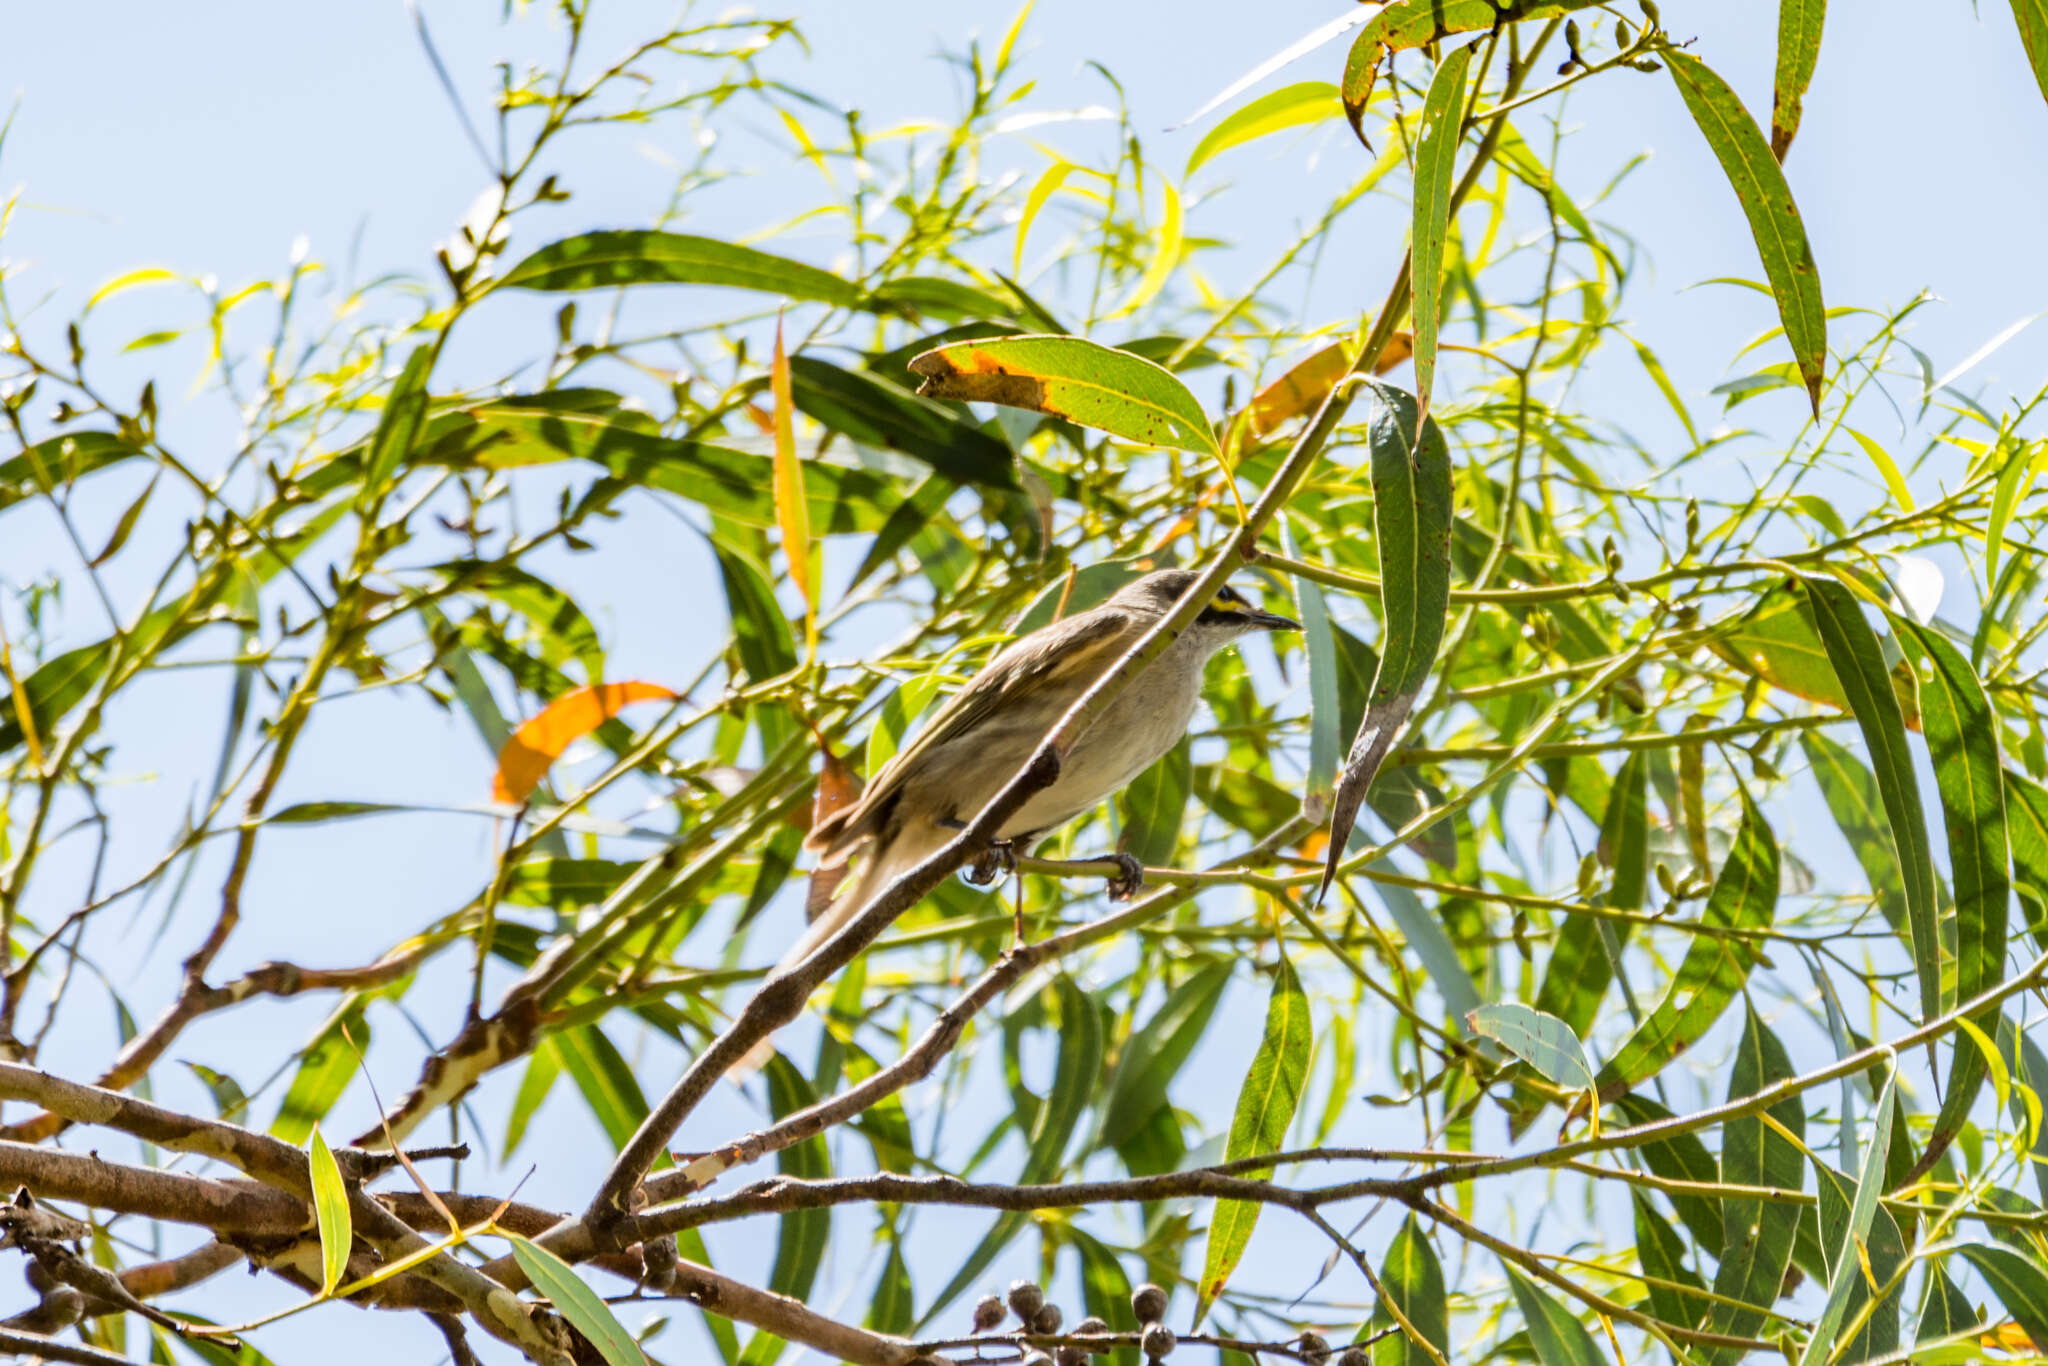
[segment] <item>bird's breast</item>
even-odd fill
[[[1177,744],[1191,720],[1198,697],[1201,669],[1174,667],[1178,660],[1164,659],[1139,675],[1111,704],[1102,717],[1084,733],[1062,765],[1058,779],[1048,788],[1032,797],[1005,828],[1006,836],[1045,830],[1069,820],[1125,786]]]

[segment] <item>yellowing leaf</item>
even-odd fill
[[[1013,253],[1012,276],[1021,276],[1023,255],[1027,237],[1035,218],[1069,175],[1077,169],[1072,163],[1062,160],[1048,167],[1028,193],[1018,222]]]
[[[645,681],[630,681],[577,688],[558,697],[538,715],[521,725],[502,748],[492,790],[495,801],[522,802],[532,792],[548,769],[570,743],[597,728],[627,704],[644,700],[674,700],[678,695],[666,687]]]
[[[1256,393],[1250,404],[1250,419],[1253,432],[1263,438],[1289,420],[1315,411],[1349,369],[1351,348],[1345,343],[1335,343],[1312,354]],[[1404,329],[1393,334],[1374,367],[1374,375],[1385,375],[1412,355],[1413,335]]]
[[[917,393],[933,398],[989,402],[1051,414],[1146,445],[1172,447],[1218,457],[1220,449],[1198,400],[1172,372],[1129,352],[1071,336],[1022,336],[962,342],[928,351],[911,360],[909,368],[924,379]]]
[[[175,282],[180,278],[174,271],[159,267],[151,267],[128,271],[105,282],[91,295],[85,305],[85,310],[89,311],[107,298],[132,288],[149,285]]]
[[[1915,511],[1916,504],[1894,459],[1882,446],[1856,429],[1844,428],[1864,452],[1883,479],[1893,498],[1904,511]]]
[[[1286,86],[1255,99],[1222,120],[1201,139],[1189,157],[1184,174],[1189,175],[1217,154],[1280,130],[1332,119],[1343,111],[1338,88],[1330,82],[1310,81]]]
[[[809,513],[805,493],[803,469],[797,454],[793,432],[793,404],[790,366],[784,343],[782,325],[778,318],[771,369],[773,447],[773,491],[778,525],[791,577],[796,581],[806,604],[806,640],[816,644],[817,586],[811,570]]]

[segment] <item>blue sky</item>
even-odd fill
[[[484,180],[397,0],[321,6],[222,0],[197,9],[111,2],[13,7],[0,63],[0,91],[19,91],[20,106],[0,160],[0,192],[20,189],[1,252],[17,304],[49,295],[28,331],[57,326],[105,279],[144,264],[215,276],[227,287],[281,271],[301,236],[319,260],[422,275]],[[2047,307],[2048,110],[2023,61],[2006,4],[1943,0],[1861,0],[1836,6],[1788,174],[1803,209],[1830,304],[1897,305],[1924,287],[1945,301],[1921,314],[1912,340],[1945,372],[2015,320]],[[1568,104],[1567,185],[1587,199],[1636,153],[1652,155],[1599,210],[1651,249],[1627,313],[1703,416],[1735,350],[1776,322],[1764,299],[1697,281],[1758,272],[1741,214],[1665,77],[1595,81]],[[1038,107],[1071,107],[1108,98],[1086,58],[1115,70],[1153,155],[1177,167],[1201,130],[1166,131],[1254,61],[1346,9],[1341,3],[1041,0],[1022,44]],[[230,968],[274,957],[349,963],[469,894],[490,856],[478,823],[423,820],[269,836]],[[879,123],[954,108],[953,78],[936,52],[1007,26],[1010,4],[814,3],[794,5],[814,54],[786,74]],[[490,762],[467,723],[368,697],[335,729],[316,731],[285,799],[415,794],[456,802],[481,798]],[[723,633],[722,613],[693,618],[684,586],[709,583],[702,554],[657,520],[621,528],[637,570],[574,585],[613,653],[615,676],[684,677]],[[1228,285],[1317,211],[1319,194],[1356,172],[1350,143],[1330,129],[1231,154],[1199,182],[1235,190],[1195,206],[1190,228],[1246,244],[1212,269]],[[167,675],[119,725],[125,767],[139,777],[205,767],[217,742],[219,688],[201,679]],[[1768,112],[1775,5],[1666,1],[1665,18],[1761,112]],[[645,223],[667,197],[658,138],[619,141],[577,168],[576,198],[555,220],[562,230]],[[495,6],[428,1],[423,9],[470,109],[480,111],[495,62],[553,50],[543,18],[498,27]],[[1375,303],[1401,236],[1397,219],[1360,216],[1344,257],[1321,271],[1302,321],[1319,325]],[[783,164],[707,195],[691,230],[737,236],[779,221],[806,201],[806,168]],[[325,1314],[282,1325],[262,1340],[279,1362],[358,1359],[369,1343],[422,1352],[417,1327],[358,1315],[340,1352]],[[232,433],[216,411],[179,401],[195,370],[176,349],[118,364],[136,382],[158,367],[169,429],[200,454]],[[2048,376],[2048,325],[2026,332],[1971,373],[1991,404]],[[559,1093],[549,1113],[558,1128],[533,1191],[571,1200],[594,1135]],[[53,525],[22,509],[0,527],[0,578],[14,585],[65,554]],[[1677,429],[1638,373],[1616,366],[1593,376],[1622,420],[1654,449]],[[137,294],[107,318],[114,338],[178,320],[169,299]],[[119,799],[159,833],[182,807],[186,792],[141,782]],[[592,45],[663,22],[672,5],[609,6]],[[173,984],[142,974],[120,978],[138,1015],[159,1008]],[[1343,48],[1332,44],[1272,80],[1334,79]],[[80,1032],[70,1062],[89,1068],[112,1047],[111,1020],[101,1038]],[[190,1055],[238,1046],[225,1020],[192,1036]],[[293,1036],[318,1022],[311,1003],[265,1016]],[[132,490],[109,485],[85,519],[111,520]],[[457,353],[474,378],[491,373],[488,337]],[[798,232],[781,249],[828,260],[831,244]],[[1787,420],[1797,400],[1779,394],[1741,410]],[[766,1258],[759,1244],[733,1247],[737,1270]],[[856,1294],[855,1267],[837,1267],[839,1290]],[[166,1098],[205,1103],[167,1076]],[[80,592],[71,620],[93,629]]]

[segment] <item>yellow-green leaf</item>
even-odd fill
[[[1846,431],[1864,452],[1885,483],[1893,498],[1902,510],[1910,512],[1916,510],[1916,504],[1894,459],[1881,445],[1856,429],[1845,427]]]
[[[1171,371],[1132,354],[1073,336],[1035,335],[959,342],[922,353],[909,366],[924,379],[917,393],[933,398],[989,402],[1050,414],[1145,445],[1170,447],[1218,456],[1218,444],[1198,400]]]
[[[1282,87],[1256,99],[1224,118],[1199,141],[1188,160],[1184,174],[1191,175],[1210,159],[1224,151],[1288,128],[1323,122],[1343,112],[1337,85],[1323,81],[1306,81]]]
[[[316,1125],[312,1134],[309,1152],[310,1176],[322,1256],[322,1294],[331,1293],[346,1273],[352,1238],[352,1225],[347,1192],[332,1152]]]
[[[793,402],[789,361],[785,348],[781,319],[777,321],[771,365],[773,444],[773,489],[777,520],[790,575],[796,582],[805,602],[806,638],[815,646],[817,630],[818,584],[812,571],[811,538],[803,470],[797,454],[793,429]]]
[[[1554,1084],[1573,1089],[1590,1088],[1594,1083],[1594,1074],[1582,1045],[1565,1021],[1518,1002],[1502,1002],[1481,1006],[1466,1017],[1474,1032],[1497,1041],[1512,1054],[1533,1066]]]
[[[2048,0],[2011,0],[2011,6],[2023,48],[2044,97],[2048,100]]]

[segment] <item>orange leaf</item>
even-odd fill
[[[570,743],[597,728],[628,703],[645,700],[675,700],[679,695],[660,685],[638,680],[577,688],[558,697],[539,714],[521,725],[501,750],[493,787],[493,799],[504,802],[523,802],[534,789],[548,769]]]
[[[2016,1322],[2009,1321],[1980,1336],[1980,1346],[2017,1354],[2034,1354],[2035,1345],[2027,1334]]]
[[[1262,438],[1290,419],[1315,411],[1350,367],[1350,344],[1341,342],[1330,345],[1299,362],[1253,397],[1250,407],[1252,430]],[[1393,333],[1373,370],[1381,376],[1409,358],[1412,352],[1412,334],[1404,330]]]

